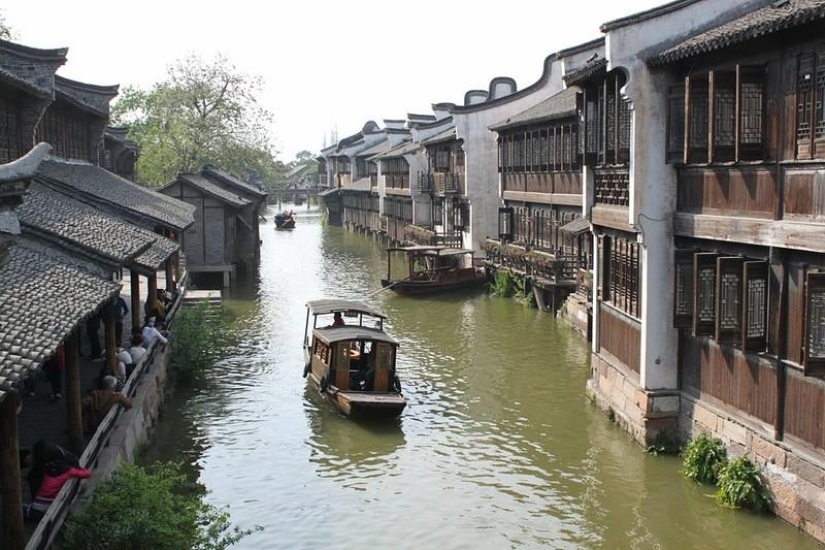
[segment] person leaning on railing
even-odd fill
[[[87,434],[93,434],[98,426],[112,407],[118,404],[122,405],[126,409],[132,409],[132,402],[126,396],[116,391],[117,379],[113,376],[104,376],[101,382],[101,388],[95,390],[89,395],[82,400],[81,405],[84,429]]]

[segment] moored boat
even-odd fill
[[[413,295],[449,291],[483,286],[487,279],[485,268],[475,266],[473,260],[473,250],[459,249],[440,246],[408,246],[388,248],[388,273],[386,278],[381,281],[383,286],[397,293]]]
[[[396,355],[398,343],[382,329],[385,315],[361,303],[347,300],[326,299],[308,302],[304,346],[304,374],[337,409],[347,416],[360,418],[397,417],[406,406],[396,371]]]

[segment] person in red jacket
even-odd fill
[[[25,513],[25,517],[32,521],[38,521],[41,519],[57,496],[62,488],[69,479],[74,478],[85,479],[90,477],[91,473],[88,469],[75,467],[63,460],[56,460],[47,464],[40,488]]]

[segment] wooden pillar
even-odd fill
[[[82,393],[80,370],[80,334],[76,330],[68,337],[64,345],[66,384],[66,399],[69,449],[78,456],[82,454],[84,447],[84,437],[82,423],[81,405]]]
[[[182,273],[181,258],[180,249],[174,253],[173,257],[175,276],[175,281],[180,283]]]
[[[26,542],[22,511],[22,495],[17,416],[17,399],[14,393],[8,391],[0,405],[0,509],[3,515],[2,522],[2,533],[0,533],[0,548],[7,550],[23,550]]]
[[[104,331],[105,359],[106,365],[114,371],[117,365],[116,360],[116,349],[117,345],[115,331],[114,298],[105,304],[104,309]]]
[[[131,309],[132,329],[134,330],[142,325],[141,320],[140,284],[139,274],[134,270],[130,270],[131,296]]]
[[[174,293],[176,288],[176,282],[174,277],[173,262],[173,258],[171,255],[165,262],[166,289],[170,292]]]
[[[146,313],[149,314],[153,308],[154,305],[157,299],[157,274],[153,274],[148,277],[147,302],[149,305],[146,309]]]

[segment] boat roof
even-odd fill
[[[474,250],[468,249],[461,249],[437,246],[415,245],[417,246],[393,247],[387,249],[388,252],[400,251],[416,253],[417,252],[423,255],[438,255],[443,256],[465,254],[472,254]]]
[[[386,342],[395,345],[399,345],[396,341],[386,333],[380,330],[361,326],[343,326],[339,327],[315,328],[314,334],[321,337],[324,341],[331,344],[336,342],[358,340],[365,340]]]
[[[322,299],[307,302],[306,306],[313,315],[318,315],[329,314],[339,312],[352,312],[365,314],[382,319],[387,318],[384,314],[360,302],[341,299]]]

